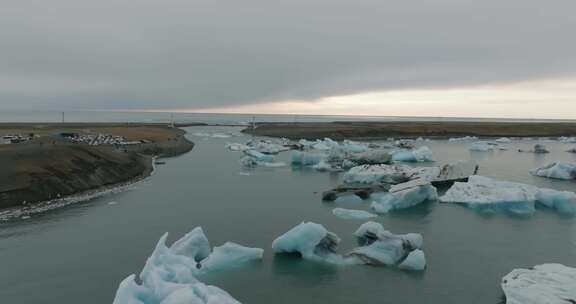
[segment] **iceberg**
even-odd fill
[[[392,160],[398,162],[434,162],[433,154],[430,148],[423,146],[419,148],[414,150],[399,151],[392,155]]]
[[[360,153],[368,151],[370,149],[365,145],[360,144],[350,141],[344,141],[343,145],[342,146],[343,150],[350,153]]]
[[[421,271],[425,269],[426,265],[426,260],[425,255],[423,251],[419,249],[417,249],[407,254],[409,255],[405,258],[403,262],[398,265],[400,269],[416,271]]]
[[[559,264],[545,264],[536,266],[531,269],[515,269],[502,279],[501,286],[504,292],[507,304],[564,304],[576,302],[576,268],[569,267]]]
[[[513,141],[511,139],[506,137],[501,137],[503,138],[496,139],[495,142],[500,143],[509,143]]]
[[[333,170],[332,165],[331,165],[327,162],[325,160],[321,160],[320,162],[312,166],[315,170],[320,171],[329,171]]]
[[[201,304],[216,303],[238,304],[239,302],[222,289],[202,283],[198,278],[205,274],[215,271],[227,270],[244,264],[250,261],[262,259],[262,249],[245,247],[230,242],[216,248],[211,252],[209,242],[202,229],[198,227],[175,242],[170,247],[166,246],[167,233],[162,236],[147,261],[139,276],[139,284],[136,279],[136,275],[130,275],[120,283],[113,304],[186,304],[197,303]]]
[[[334,201],[335,203],[340,204],[359,204],[363,202],[363,199],[359,196],[355,194],[349,194],[347,195],[337,196],[337,197]]]
[[[572,180],[576,180],[576,164],[561,162],[554,162],[543,167],[532,170],[530,172],[532,175],[549,178],[557,179]]]
[[[249,150],[247,150],[243,151],[245,155],[250,157],[259,162],[273,162],[274,160],[274,156],[262,153],[258,151],[251,149]]]
[[[430,179],[438,175],[440,169],[437,167],[413,167],[402,165],[360,165],[352,168],[344,174],[343,179],[344,183],[349,184],[363,184],[367,185],[380,184],[396,184],[405,182],[414,179]]]
[[[231,151],[243,151],[251,149],[252,148],[247,145],[239,143],[226,143],[225,148]]]
[[[381,150],[372,150],[360,153],[352,154],[346,159],[354,164],[346,167],[353,167],[359,165],[365,165],[384,164],[388,164],[392,161],[392,156],[388,152]],[[344,164],[341,165],[344,167]]]
[[[350,259],[356,259],[357,263],[361,263],[370,265],[385,266],[401,265],[405,260],[408,265],[416,265],[422,262],[419,258],[417,253],[412,256],[410,260],[406,261],[412,252],[422,249],[423,239],[421,235],[417,234],[396,235],[384,229],[381,224],[373,222],[368,222],[360,226],[360,227],[355,233],[359,240],[364,246],[356,248],[346,256]]]
[[[252,261],[262,260],[263,254],[263,249],[247,247],[230,242],[226,242],[225,244],[214,248],[212,253],[200,263],[200,273],[204,273],[218,271],[227,270],[235,267],[238,265],[242,265]]]
[[[299,253],[305,259],[332,263],[337,264],[343,264],[343,258],[334,252],[340,241],[337,235],[329,231],[322,225],[310,222],[303,222],[274,240],[272,244],[272,248],[275,253]]]
[[[366,211],[360,210],[356,210],[340,208],[336,208],[332,210],[332,213],[336,216],[343,219],[367,219],[376,217],[378,216],[374,214]]]
[[[458,162],[447,164],[441,167],[437,176],[431,179],[432,184],[436,186],[451,184],[457,181],[464,181],[468,179],[471,175],[477,174],[479,167],[477,163],[473,161],[458,161]]]
[[[576,137],[560,137],[558,140],[563,143],[576,143]]]
[[[393,185],[387,193],[383,193],[375,198],[371,206],[376,213],[387,213],[393,210],[405,209],[422,203],[426,201],[434,201],[438,199],[437,189],[428,182],[424,180],[414,180],[401,184]]]
[[[469,150],[472,151],[484,152],[493,151],[496,146],[496,145],[493,144],[488,142],[481,141],[479,142],[475,142],[470,145]]]
[[[542,154],[549,153],[549,151],[545,145],[541,144],[536,144],[532,150],[524,150],[520,149],[517,151],[522,152],[527,152],[531,153]]]
[[[464,136],[466,137],[453,138],[449,138],[448,142],[455,143],[462,142],[477,141],[478,139],[478,137],[472,136]]]
[[[294,151],[293,150],[291,157],[291,161],[292,165],[301,166],[312,166],[317,164],[321,162],[325,156],[321,154],[308,152]]]
[[[277,154],[281,152],[290,150],[290,148],[285,146],[282,144],[278,144],[266,141],[259,141],[251,144],[252,148],[259,152],[266,154]]]
[[[481,176],[471,176],[467,183],[459,182],[455,183],[439,200],[444,203],[455,203],[462,204],[472,209],[482,212],[503,212],[510,213],[514,215],[532,215],[535,211],[535,206],[538,205],[555,209],[557,212],[565,214],[576,214],[576,193],[549,189],[542,189],[534,186],[518,183],[499,181]]]

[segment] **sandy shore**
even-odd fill
[[[556,122],[537,123],[515,122],[330,122],[326,123],[258,123],[256,129],[247,128],[243,132],[260,136],[281,137],[292,139],[312,139],[328,137],[338,140],[347,139],[380,139],[390,137],[414,138],[419,137],[432,137],[443,138],[465,136],[490,137],[547,137],[570,136],[576,135],[576,123]]]
[[[108,124],[77,124],[73,125],[51,124],[0,124],[0,135],[33,133],[41,137],[30,141],[16,144],[0,145],[0,208],[17,206],[50,200],[105,187],[109,187],[145,177],[152,172],[152,156],[165,157],[174,156],[188,152],[193,148],[194,144],[186,139],[183,130],[162,125]],[[110,145],[93,146],[69,142],[54,136],[60,132],[96,133],[125,136],[128,140],[146,140],[146,143],[127,146],[125,149],[118,149]]]

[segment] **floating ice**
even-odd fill
[[[536,144],[532,150],[524,150],[520,149],[517,151],[522,152],[527,152],[531,153],[542,154],[549,153],[549,151],[545,145],[541,144]]]
[[[290,150],[290,148],[285,146],[282,144],[274,143],[266,141],[257,141],[259,142],[252,143],[252,148],[262,153],[267,154],[277,154],[281,152]]]
[[[274,156],[262,153],[258,151],[250,149],[251,150],[247,150],[243,151],[245,155],[246,155],[252,158],[257,161],[262,162],[273,162],[274,160]]]
[[[425,269],[426,265],[426,260],[425,255],[423,251],[419,249],[416,249],[408,254],[408,255],[403,262],[399,264],[399,268],[402,269],[416,271],[421,271]]]
[[[321,261],[339,264],[343,263],[343,258],[335,253],[336,248],[340,240],[335,234],[330,232],[322,225],[310,222],[303,222],[290,230],[273,241],[272,246],[275,253],[299,253],[303,258],[311,260]]]
[[[506,137],[501,137],[503,138],[496,139],[495,142],[500,143],[510,143],[512,140],[511,139]]]
[[[155,249],[149,258],[139,276],[141,284],[136,283],[136,275],[131,275],[122,281],[119,286],[113,304],[120,304],[202,304],[206,303],[221,304],[238,304],[238,302],[222,289],[212,286],[206,285],[199,281],[197,277],[212,271],[226,270],[243,264],[249,261],[261,259],[262,255],[262,249],[244,247],[233,243],[228,243],[216,248],[210,254],[210,245],[201,228],[196,228],[177,241],[170,248],[165,245],[167,234],[163,235],[158,242]]]
[[[332,165],[331,165],[327,162],[325,160],[321,160],[320,162],[312,166],[315,170],[320,171],[328,171],[333,170]]]
[[[400,151],[393,154],[392,159],[393,161],[406,162],[433,162],[434,160],[432,151],[427,146],[423,146],[419,148],[414,150]]]
[[[251,248],[242,246],[235,243],[228,242],[221,246],[215,247],[212,253],[200,263],[201,267],[199,272],[203,273],[217,271],[227,270],[251,261],[261,260],[263,256],[263,250],[259,248]]]
[[[506,212],[517,215],[530,215],[534,213],[536,204],[552,208],[561,213],[570,214],[576,213],[576,193],[549,189],[541,189],[534,186],[523,184],[510,182],[498,181],[485,177],[479,176],[471,176],[467,183],[457,182],[439,200],[444,203],[458,203],[463,204],[472,209],[484,212]]]
[[[531,269],[515,269],[502,279],[501,286],[504,292],[507,304],[567,304],[576,302],[576,268],[569,267],[559,264],[545,264],[536,266]]]
[[[560,137],[558,140],[563,143],[576,143],[576,137]]]
[[[247,145],[239,143],[226,143],[225,148],[231,151],[243,151],[251,149],[252,148]]]
[[[472,151],[485,152],[489,151],[493,151],[494,149],[497,145],[487,142],[479,141],[481,142],[475,142],[470,145],[469,150]]]
[[[292,165],[303,166],[312,166],[318,164],[324,157],[324,155],[316,153],[308,152],[294,151],[292,152],[291,161]]]
[[[572,180],[576,180],[576,164],[561,162],[555,162],[540,168],[535,169],[530,171],[531,174],[537,176],[558,179]]]
[[[438,174],[440,169],[437,167],[411,167],[403,165],[364,165],[360,166],[354,167],[344,174],[343,179],[344,183],[351,184],[365,184],[369,185],[386,183],[387,184],[396,184],[419,178],[430,179]]]
[[[572,153],[576,153],[576,147],[572,148],[568,150],[567,151],[567,152]]]
[[[403,260],[407,262],[405,266],[410,265],[417,269],[418,264],[423,262],[425,268],[425,262],[416,253],[407,261],[406,260],[411,253],[421,248],[423,242],[422,235],[416,234],[396,235],[384,229],[381,224],[373,222],[366,222],[354,233],[365,246],[356,248],[347,255],[350,258],[354,258],[365,264],[374,265],[382,265],[389,266],[402,264]]]
[[[359,165],[387,164],[391,162],[392,158],[388,152],[381,150],[370,150],[370,151],[359,153],[354,154],[349,156],[348,161],[352,162],[353,166],[349,166],[349,168]],[[342,165],[344,166],[344,162]]]
[[[438,199],[438,196],[436,188],[426,181],[422,180],[415,180],[396,185],[393,185],[387,193],[383,193],[375,199],[371,206],[374,211],[378,213],[386,213],[392,210],[397,210],[412,207],[427,201],[434,201]]]
[[[343,219],[367,219],[372,218],[378,216],[374,214],[366,211],[360,210],[356,210],[340,208],[336,208],[332,210],[332,211],[334,215]]]
[[[461,142],[477,141],[479,137],[471,136],[464,136],[466,137],[455,138],[451,138],[447,141],[455,143],[460,142]]]
[[[360,144],[350,141],[345,141],[342,146],[343,150],[350,153],[360,153],[368,151],[370,149],[365,145]]]
[[[476,162],[470,161],[457,161],[457,162],[445,165],[440,168],[438,175],[431,180],[434,185],[439,184],[444,184],[453,182],[458,181],[462,181],[468,178],[468,177],[477,173],[479,167]]]
[[[352,195],[348,195],[338,196],[334,201],[335,203],[340,204],[359,204],[363,202],[363,199],[360,197],[354,194],[350,194]]]

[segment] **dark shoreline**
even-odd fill
[[[50,126],[34,123],[36,124],[0,124],[0,132],[12,132],[18,130],[25,132],[31,131],[48,134],[54,131],[102,128],[107,131],[134,137],[139,136],[149,137],[149,142],[128,147],[121,151],[109,145],[95,146],[72,143],[46,135],[28,142],[0,146],[0,165],[3,169],[0,173],[0,209],[21,206],[32,206],[37,203],[45,202],[89,192],[95,192],[138,181],[150,175],[153,170],[153,157],[171,157],[183,154],[193,149],[194,144],[186,139],[184,130],[168,127],[164,125],[136,124],[97,124],[65,125],[59,124]]]
[[[281,137],[292,139],[313,139],[329,137],[336,140],[351,139],[375,140],[390,137],[415,138],[420,137],[443,138],[469,136],[473,136],[489,138],[502,137],[549,137],[576,136],[576,123],[560,122],[533,123],[521,122],[415,122],[330,122],[324,123],[308,122],[288,123],[257,123],[255,129],[247,128],[241,132],[258,136]]]

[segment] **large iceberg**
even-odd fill
[[[530,171],[531,174],[537,176],[551,178],[555,179],[576,180],[576,164],[563,162],[556,162],[547,165],[543,167],[535,169]]]
[[[560,191],[549,189],[543,189],[533,186],[519,183],[500,181],[481,176],[471,176],[467,182],[456,182],[439,200],[444,203],[456,203],[463,204],[472,209],[482,212],[507,212],[516,215],[532,215],[535,211],[535,205],[546,206],[564,214],[576,214],[576,193],[565,191]]]
[[[275,253],[299,253],[303,258],[311,260],[321,261],[338,264],[342,264],[343,260],[341,256],[336,253],[336,248],[341,240],[334,233],[330,232],[322,225],[310,222],[303,222],[274,240],[272,244],[272,248]]]
[[[404,150],[396,152],[392,156],[392,161],[403,162],[434,162],[433,154],[430,148],[426,146],[421,147],[413,150]]]
[[[506,304],[563,304],[576,303],[576,268],[569,267],[559,264],[544,264],[535,266],[531,269],[515,269],[502,279],[501,286],[504,292],[506,299]]]
[[[332,213],[336,216],[343,219],[367,219],[372,218],[378,216],[374,214],[363,210],[357,210],[340,208],[336,208],[332,210]]]
[[[422,203],[428,201],[436,201],[438,198],[437,189],[427,181],[420,179],[415,180],[400,184],[394,185],[390,188],[389,192],[381,193],[376,196],[371,206],[374,211],[378,213],[388,213],[389,211],[408,208]]]
[[[201,228],[196,228],[169,247],[165,245],[168,234],[164,234],[158,242],[155,249],[147,261],[139,276],[140,285],[137,281],[135,275],[130,275],[120,283],[113,304],[202,304],[206,303],[221,304],[235,304],[239,303],[226,292],[218,287],[206,285],[199,281],[198,277],[213,271],[220,271],[237,267],[251,261],[262,259],[263,249],[251,248],[232,243],[228,243],[216,248],[211,253],[209,242]]]

